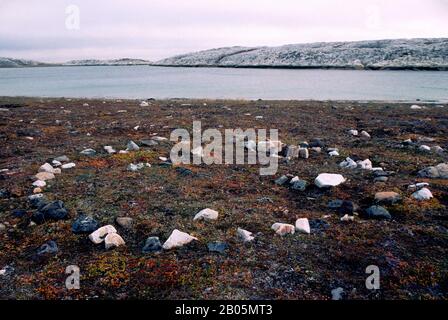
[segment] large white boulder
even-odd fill
[[[93,243],[98,244],[102,243],[107,235],[111,233],[117,233],[117,230],[111,225],[107,225],[98,229],[89,235],[89,238]]]
[[[210,221],[213,220],[217,220],[219,215],[217,211],[207,208],[206,208],[197,213],[194,218],[193,221],[202,220]]]
[[[275,231],[277,235],[284,236],[288,234],[294,234],[295,232],[295,228],[293,225],[281,223],[276,223],[272,225],[271,229]]]
[[[105,242],[105,247],[107,250],[124,245],[125,245],[125,241],[123,239],[119,234],[115,233],[108,233],[104,240]]]
[[[299,218],[301,219],[297,219],[295,225],[295,229],[296,231],[308,234],[310,234],[310,227],[309,222],[307,218]]]
[[[429,200],[429,199],[433,198],[433,196],[430,190],[426,188],[422,188],[414,193],[412,195],[413,198],[419,201]]]
[[[175,229],[167,240],[163,245],[163,249],[168,250],[176,247],[180,247],[184,245],[189,243],[194,240],[198,240],[197,238],[192,236],[188,234]]]
[[[335,174],[323,173],[318,176],[315,180],[315,184],[320,188],[332,187],[337,186],[345,182],[346,180],[343,176],[339,174]]]
[[[239,228],[238,227],[237,232],[238,236],[245,242],[249,242],[255,239],[252,233],[246,230]]]

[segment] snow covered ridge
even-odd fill
[[[233,47],[214,49],[176,56],[158,61],[155,65],[165,66],[218,67],[302,68],[330,68],[353,69],[410,69],[433,70],[448,70],[448,38],[435,38],[433,39],[410,39],[382,40],[351,42],[334,42],[286,45],[278,47]]]
[[[151,64],[151,62],[146,60],[140,59],[121,58],[123,59],[103,60],[90,59],[84,60],[73,60],[62,64],[62,65],[67,66],[104,66],[115,65],[113,66],[120,65],[147,65]]]
[[[17,59],[10,58],[0,57],[0,68],[9,68],[24,67],[41,66],[45,66],[49,64],[47,64],[31,60]]]
[[[80,60],[74,60],[63,63],[44,63],[36,61],[30,60],[16,59],[0,57],[0,68],[10,68],[25,67],[48,66],[117,66],[142,65],[149,65],[152,63],[146,60],[140,59],[133,59],[127,58],[108,60],[98,60],[94,59]]]

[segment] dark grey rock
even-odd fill
[[[370,206],[366,211],[367,217],[373,219],[390,219],[392,218],[388,210],[383,207],[379,206]]]
[[[223,242],[211,242],[207,244],[208,250],[211,252],[224,253],[228,248],[229,247],[227,243]]]
[[[60,220],[66,219],[68,216],[68,212],[64,206],[64,204],[62,201],[58,200],[50,203],[39,209],[38,212],[41,212],[44,216],[45,219]]]
[[[58,161],[62,163],[67,162],[68,162],[71,160],[65,155],[61,156],[60,156],[53,159],[54,160]]]
[[[322,139],[317,138],[315,139],[313,139],[309,144],[310,147],[312,148],[316,147],[325,148],[325,144],[320,140]]]
[[[301,191],[305,191],[306,187],[308,186],[308,182],[304,180],[298,180],[293,183],[291,187],[292,190]]]
[[[424,169],[419,171],[418,174],[420,177],[427,178],[433,178],[438,179],[436,178],[443,179],[448,179],[448,163],[441,163],[436,166],[428,167]]]
[[[328,204],[328,208],[333,209],[337,209],[341,207],[344,201],[339,199],[335,200],[331,200]]]
[[[93,232],[99,228],[100,227],[98,222],[93,218],[89,216],[85,215],[81,215],[73,222],[72,227],[72,232],[76,234],[89,234]]]
[[[38,249],[37,254],[40,256],[50,254],[54,254],[58,252],[58,247],[56,242],[52,240],[44,244]]]
[[[158,252],[162,250],[162,245],[158,237],[148,237],[142,250],[142,253],[146,254],[147,253],[151,253]]]
[[[182,176],[189,176],[193,175],[193,172],[190,170],[186,168],[181,167],[177,167],[175,170]]]
[[[383,182],[383,183],[388,181],[389,178],[386,176],[379,176],[381,177],[376,177],[374,180],[374,182]]]
[[[27,213],[27,211],[22,209],[16,209],[12,211],[12,215],[15,217],[20,218],[26,215]]]

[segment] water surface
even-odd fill
[[[373,71],[337,70],[262,69],[204,68],[188,68],[137,66],[106,66],[78,67],[47,67],[0,69],[0,96],[20,96],[94,98],[162,98],[257,99],[302,100],[306,99],[323,100],[400,100],[413,101],[418,100],[448,102],[448,71]]]

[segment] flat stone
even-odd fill
[[[379,192],[375,194],[375,198],[374,198],[376,203],[380,203],[393,204],[400,202],[402,199],[402,198],[398,193],[394,192]]]
[[[140,143],[142,146],[149,147],[157,146],[158,144],[158,142],[151,139],[143,139],[145,140],[140,140]]]
[[[250,232],[246,230],[239,228],[237,230],[237,234],[239,238],[243,240],[245,242],[250,242],[254,240],[254,236],[253,236],[252,232]]]
[[[339,152],[335,150],[331,151],[329,153],[330,158],[331,157],[340,156]]]
[[[93,156],[96,155],[96,151],[93,149],[89,148],[87,149],[86,149],[80,152],[83,155],[89,156]]]
[[[104,239],[105,245],[106,250],[107,250],[118,247],[124,245],[125,245],[125,241],[123,239],[119,234],[115,233],[108,233]]]
[[[70,169],[76,167],[76,164],[74,163],[68,163],[64,164],[60,167],[63,169]]]
[[[189,243],[194,240],[198,240],[197,238],[192,236],[188,234],[175,229],[167,240],[163,245],[163,249],[168,250],[173,248],[180,247]]]
[[[275,184],[280,185],[280,186],[286,183],[289,179],[286,175],[284,175],[279,178],[275,180]]]
[[[116,150],[111,146],[105,146],[103,147],[104,149],[108,154],[112,154],[116,153]]]
[[[339,174],[335,174],[323,173],[318,176],[315,180],[315,184],[320,188],[324,188],[337,186],[345,182],[346,180],[343,176]]]
[[[37,187],[41,188],[46,186],[46,182],[42,180],[37,180],[35,181],[34,181],[32,185],[36,187]]]
[[[381,176],[374,178],[374,182],[380,182],[384,183],[388,181],[389,178],[386,176]]]
[[[62,155],[64,156],[61,156],[54,158],[54,161],[57,161],[61,163],[65,162],[69,162],[70,160],[66,155]]]
[[[140,150],[140,147],[133,141],[129,141],[127,144],[127,149],[125,150],[130,151],[136,151]]]
[[[130,229],[134,226],[133,225],[134,220],[132,218],[128,217],[117,217],[116,220],[117,224],[124,228],[129,229]]]
[[[368,218],[375,219],[390,219],[392,218],[388,210],[383,207],[379,206],[371,206],[366,210],[367,216]]]
[[[284,236],[288,234],[294,234],[295,232],[295,228],[293,225],[281,223],[276,223],[272,225],[271,229],[275,231],[277,235]]]
[[[434,197],[433,196],[430,190],[426,188],[422,188],[414,193],[412,195],[413,198],[419,201],[429,200]]]
[[[331,290],[332,300],[340,300],[342,299],[342,295],[344,291],[343,288],[339,287],[338,288]]]
[[[197,213],[194,218],[193,221],[202,220],[210,221],[219,219],[218,218],[218,214],[219,215],[217,211],[207,208],[206,208]]]
[[[43,164],[45,165],[40,166],[40,169],[39,167],[38,172],[46,172],[53,173],[54,169],[52,165],[48,163]]]
[[[81,215],[73,222],[72,227],[72,232],[76,234],[89,234],[93,232],[99,228],[99,223],[93,218],[89,216],[85,215]]]
[[[158,237],[148,237],[142,250],[142,253],[146,254],[148,253],[152,253],[161,251],[163,247]]]
[[[363,138],[370,139],[371,137],[371,135],[367,132],[363,130],[364,131],[360,131],[362,132],[360,133]]]
[[[448,164],[446,163],[441,163],[436,166],[428,167],[420,171],[419,171],[418,175],[421,177],[428,178],[433,178],[438,179],[436,178],[444,179],[448,179]]]
[[[117,233],[117,230],[111,225],[107,225],[98,229],[89,235],[89,238],[93,243],[98,244],[102,243],[103,242],[105,237],[110,233]]]
[[[54,179],[55,177],[56,176],[52,173],[46,172],[40,172],[36,174],[35,177],[38,180],[45,181]]]
[[[295,230],[298,232],[309,234],[310,234],[310,226],[309,222],[307,218],[299,218],[301,219],[297,219],[295,223]]]
[[[227,243],[223,242],[211,242],[207,244],[208,250],[211,252],[224,253],[228,248],[229,247]]]
[[[304,180],[298,180],[293,183],[291,187],[292,190],[301,191],[305,191],[307,186],[308,186],[308,182]]]

